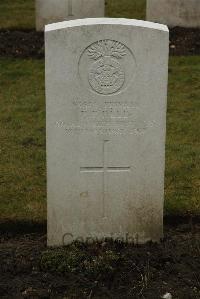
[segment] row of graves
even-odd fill
[[[43,32],[45,25],[52,23],[68,20],[84,18],[91,18],[104,17],[105,13],[105,0],[36,0],[36,29]],[[147,0],[146,19],[153,22],[164,24],[170,27],[180,26],[181,27],[192,27],[190,28],[200,27],[200,4],[199,0]]]

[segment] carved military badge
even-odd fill
[[[79,72],[80,78],[85,87],[96,93],[100,95],[110,95],[117,94],[123,90],[127,88],[128,84],[134,79],[135,71],[136,64],[134,56],[130,49],[119,41],[107,39],[97,41],[86,48],[83,52],[80,58],[79,63]]]
[[[125,79],[125,73],[123,67],[120,63],[120,60],[127,54],[125,46],[119,42],[110,40],[101,40],[94,44],[88,48],[88,56],[95,61],[92,65],[89,72],[89,82],[92,88],[97,92],[103,94],[111,94],[116,92],[123,86]]]

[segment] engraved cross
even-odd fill
[[[102,187],[102,192],[103,210],[103,219],[105,216],[105,202],[107,193],[106,189],[107,175],[108,173],[125,172],[130,172],[131,168],[130,166],[121,167],[121,166],[110,167],[108,166],[107,155],[107,146],[106,146],[109,141],[110,140],[104,140],[103,145],[103,164],[102,166],[86,167],[81,167],[80,169],[81,173],[101,173],[103,174]]]
[[[73,12],[72,1],[74,0],[68,0],[68,14],[69,18],[71,16],[73,16]]]

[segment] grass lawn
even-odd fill
[[[106,16],[112,17],[116,17],[120,18],[121,17],[128,18],[143,19],[144,21],[146,14],[146,0],[106,0],[107,5],[106,6]]]
[[[34,220],[38,221],[46,219],[46,195],[45,154],[45,109],[44,86],[44,60],[17,60],[0,58],[0,135],[1,139],[0,148],[0,217],[1,221],[8,219],[27,220]],[[200,215],[200,195],[199,191],[200,183],[198,176],[200,155],[200,131],[198,131],[200,110],[200,85],[199,81],[200,71],[200,57],[174,57],[170,59],[169,78],[169,92],[168,103],[166,161],[166,182],[165,209],[166,213],[183,215],[188,213]]]
[[[166,156],[166,185],[165,183],[166,212],[178,214],[183,214],[188,213],[200,215],[200,180],[199,176],[200,170],[200,132],[199,128],[200,118],[200,56],[195,57],[174,57],[170,59],[169,74],[168,110],[167,121],[167,133]]]
[[[0,58],[0,65],[0,146],[0,215],[1,221],[6,219],[25,220],[44,220],[46,216],[46,192],[45,137],[45,110],[44,87],[44,62],[40,60],[17,60]],[[200,195],[199,191],[200,183],[198,176],[200,153],[200,148],[199,144],[200,134],[198,130],[199,124],[200,104],[199,100],[200,94],[200,85],[199,81],[200,71],[200,57],[174,57],[170,59],[169,78],[169,87],[167,129],[166,164],[165,203],[165,212],[172,214],[200,214]],[[33,29],[35,25],[34,6],[35,0],[0,0],[0,28],[21,29]],[[126,17],[144,19],[146,0],[106,0],[106,16],[115,17]]]
[[[0,0],[0,29],[35,29],[35,0]],[[145,19],[145,10],[146,0],[106,0],[106,16],[115,17],[121,17],[141,19]]]
[[[35,26],[35,1],[33,0],[1,0],[0,3],[0,29],[33,29]]]
[[[0,101],[1,105],[0,114],[0,138],[1,136],[0,151],[1,156],[0,163],[0,220],[7,218],[12,219],[30,219],[40,220],[46,217],[45,210],[46,212],[45,175],[45,131],[44,86],[44,65],[42,61],[0,59]]]

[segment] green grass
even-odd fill
[[[35,29],[35,0],[0,0],[0,29]],[[145,19],[145,10],[146,0],[106,0],[106,16],[115,17],[121,17],[141,19]]]
[[[7,219],[28,220],[45,220],[46,213],[45,136],[45,110],[44,87],[44,62],[39,60],[17,60],[0,58],[0,136],[1,140],[0,147],[0,221]],[[200,182],[198,175],[199,169],[200,149],[199,142],[200,138],[199,127],[200,104],[199,100],[200,94],[200,85],[199,81],[200,71],[200,57],[174,57],[170,59],[169,78],[169,87],[167,127],[166,166],[166,182],[165,209],[166,213],[183,215],[188,213],[200,215],[200,196],[199,192]]]
[[[42,61],[24,60],[0,59],[0,102],[1,106],[0,113],[0,153],[1,157],[0,162],[0,216],[1,220],[7,219],[27,219],[40,220],[46,218],[46,213],[45,201],[46,197],[45,174],[45,123],[44,100],[44,72],[43,74],[44,65]]]
[[[145,19],[146,11],[146,0],[107,0],[106,11],[106,16],[113,17],[119,17],[141,19]]]
[[[200,119],[200,57],[175,57],[171,59],[169,71],[169,99],[168,104],[167,133],[166,160],[166,208],[168,212],[182,214],[187,213],[200,214],[200,180],[199,176],[200,170],[200,131],[199,127]]]
[[[0,136],[1,140],[0,147],[0,219],[41,220],[46,219],[46,191],[45,160],[45,117],[44,94],[44,61],[30,60],[17,60],[0,58]],[[200,105],[199,101],[200,93],[199,77],[200,73],[200,57],[174,57],[170,59],[169,78],[169,87],[166,156],[165,212],[171,214],[200,214],[200,196],[199,192],[200,182],[198,177],[200,150],[199,142],[200,138],[198,129],[199,123]],[[34,0],[0,0],[0,28],[8,28],[29,29],[35,27]],[[115,17],[145,18],[145,0],[106,0],[106,16]]]
[[[1,0],[0,3],[0,29],[31,29],[35,28],[35,1],[33,0]]]

